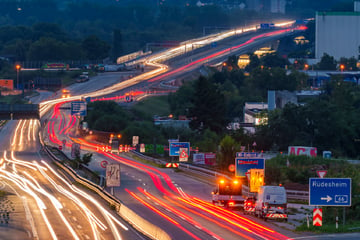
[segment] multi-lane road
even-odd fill
[[[68,143],[73,140],[69,135],[80,121],[69,115],[69,111],[60,108],[64,99],[43,101],[49,94],[43,93],[32,102],[41,102],[42,122],[27,120],[8,123],[0,132],[3,143],[1,149],[3,161],[0,173],[0,181],[5,190],[16,195],[23,206],[22,212],[27,220],[22,222],[22,235],[37,239],[139,239],[144,238],[107,207],[105,203],[88,192],[77,187],[63,172],[59,171],[43,153],[38,134],[40,127],[46,127],[44,141],[57,147],[64,138]],[[209,204],[212,184],[193,179],[168,169],[160,169],[143,164],[125,155],[121,156],[99,151],[97,146],[82,139],[78,139],[82,145],[82,151],[94,151],[94,158],[89,167],[104,174],[99,162],[117,163],[121,164],[121,186],[115,189],[114,195],[140,216],[156,226],[161,227],[173,239],[286,239],[294,234],[276,229],[269,225]],[[77,84],[68,88],[74,96],[65,100],[77,100],[83,97],[98,97],[125,91],[136,86],[143,88],[153,84],[199,68],[203,64],[221,60],[238,51],[248,51],[248,49],[287,34],[290,30],[280,30],[276,32],[261,34],[254,33],[241,36],[229,45],[225,44],[217,49],[209,49],[205,52],[192,55],[190,61],[179,59],[172,63],[172,67],[159,63],[178,55],[169,52],[147,58],[147,63],[154,69],[139,75],[130,77],[121,73],[102,74],[85,83]]]

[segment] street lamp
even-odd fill
[[[343,64],[341,64],[340,67],[341,72],[343,72],[344,68],[345,70],[345,65]]]
[[[18,90],[19,86],[19,72],[21,68],[22,67],[18,64],[14,67],[16,67],[17,75],[17,85],[16,87]]]

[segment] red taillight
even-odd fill
[[[277,208],[281,210],[285,208],[279,206],[279,207]]]
[[[234,206],[235,202],[234,204],[234,201],[229,201],[228,205],[230,206]]]

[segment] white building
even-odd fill
[[[359,2],[355,2],[354,5],[355,12],[316,12],[316,33],[315,54],[315,58],[320,59],[326,53],[331,56],[338,60],[342,57],[350,58],[354,57],[359,60],[360,58],[360,12],[356,11],[360,8]]]
[[[284,0],[271,0],[270,11],[272,13],[280,13],[285,14],[286,5],[286,1]]]

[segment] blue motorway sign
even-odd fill
[[[87,107],[86,102],[82,101],[74,101],[72,102],[71,103],[71,115],[82,116],[86,116],[87,111]]]
[[[246,176],[246,172],[251,169],[264,169],[265,167],[265,160],[261,158],[236,158],[235,161],[235,176],[238,177],[244,177]]]
[[[309,205],[324,206],[351,206],[351,178],[309,178]]]
[[[186,152],[190,153],[190,143],[188,142],[169,142],[169,156],[179,156],[179,152],[180,148],[186,148],[189,150]]]
[[[257,152],[236,152],[236,157],[239,158],[255,158],[259,157],[260,154]]]

